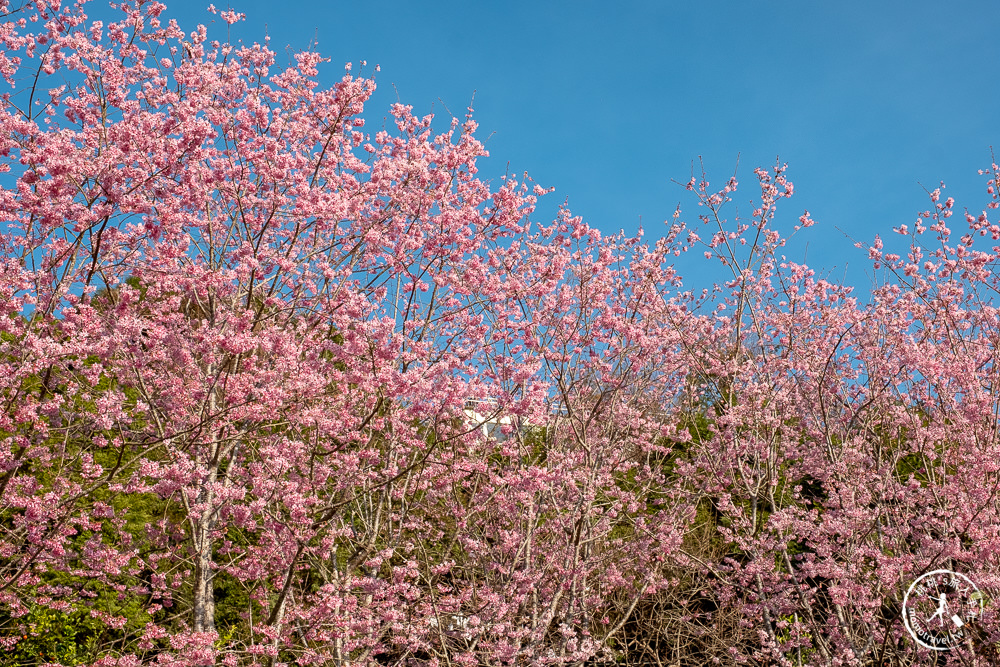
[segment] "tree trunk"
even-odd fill
[[[193,537],[195,552],[194,617],[193,625],[196,632],[215,632],[214,574],[213,565],[213,545],[212,534],[215,522],[212,501],[214,494],[211,489],[216,479],[216,471],[212,470],[207,481],[206,487],[203,491],[204,503],[201,514],[193,528]]]

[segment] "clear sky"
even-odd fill
[[[797,194],[783,208],[788,228],[807,207],[817,222],[789,252],[789,258],[806,263],[838,280],[845,277],[864,291],[870,284],[865,257],[837,228],[859,240],[891,236],[891,227],[910,222],[929,204],[921,185],[933,190],[943,179],[959,205],[979,212],[985,202],[984,181],[976,172],[990,164],[990,145],[1000,148],[1000,77],[997,54],[1000,2],[986,1],[883,0],[820,2],[797,0],[646,2],[436,0],[431,2],[383,0],[234,0],[232,8],[248,16],[233,35],[252,42],[269,33],[274,50],[300,50],[312,43],[333,62],[320,75],[329,84],[340,76],[345,61],[379,63],[378,92],[366,111],[369,128],[378,129],[392,101],[414,105],[415,112],[463,115],[475,91],[475,115],[492,158],[480,164],[483,177],[527,170],[537,183],[557,188],[537,217],[548,217],[565,198],[573,211],[604,232],[635,232],[641,220],[648,236],[662,235],[665,221],[680,202],[690,223],[697,216],[692,198],[670,179],[686,181],[698,157],[703,155],[712,183],[724,184],[740,156],[741,203],[753,195],[753,167],[787,161]],[[205,11],[208,0],[166,0],[167,12],[188,31],[205,22],[215,37],[225,39],[225,24]]]

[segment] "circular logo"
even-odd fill
[[[983,596],[973,582],[963,575],[947,570],[937,570],[922,575],[911,584],[904,598],[903,605],[904,625],[916,642],[926,648],[939,651],[949,650],[968,637],[967,625],[980,617],[983,610]]]

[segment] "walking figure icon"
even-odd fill
[[[937,570],[923,575],[912,583],[904,598],[904,624],[917,643],[926,648],[939,651],[948,650],[966,639],[964,627],[968,622],[976,620],[983,613],[982,597],[975,585],[966,576],[947,570]]]

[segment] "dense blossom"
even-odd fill
[[[471,113],[444,128],[397,103],[382,128],[370,130],[361,114],[376,84],[347,70],[331,88],[318,82],[323,58],[307,51],[283,66],[268,45],[214,42],[204,25],[186,33],[157,2],[123,2],[107,25],[58,0],[0,1],[0,71],[9,87],[0,107],[0,398],[0,646],[24,664],[163,665],[336,664],[521,665],[668,662],[683,664],[916,664],[926,658],[904,631],[900,604],[911,580],[943,566],[963,572],[988,592],[1000,584],[1000,476],[996,248],[978,240],[999,235],[997,165],[986,171],[989,201],[956,243],[948,224],[958,205],[935,189],[898,255],[878,236],[865,251],[885,277],[868,302],[782,256],[779,205],[794,193],[784,165],[758,170],[751,217],[726,219],[738,185],[735,175],[715,192],[704,174],[686,184],[699,206],[699,222],[687,225],[679,208],[661,240],[603,235],[565,208],[548,224],[532,220],[542,189],[525,176],[483,181],[475,165],[487,155]],[[672,263],[689,249],[702,252],[727,275],[712,291],[688,292]],[[965,654],[987,655],[997,629],[989,606]],[[230,25],[243,18],[231,10],[219,14]],[[815,224],[805,211],[794,230]]]

